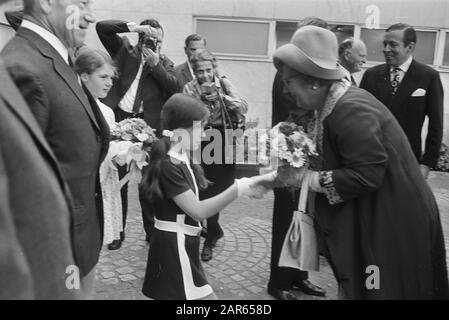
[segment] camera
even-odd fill
[[[158,40],[150,37],[146,37],[143,42],[143,45],[148,48],[152,50],[153,52],[157,52],[156,51]]]
[[[201,85],[202,93],[208,95],[213,94],[217,89],[214,83],[204,83],[202,84]]]

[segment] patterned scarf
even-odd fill
[[[322,158],[323,152],[323,142],[324,128],[323,123],[326,118],[332,113],[337,103],[340,99],[347,91],[351,86],[351,82],[345,78],[341,80],[333,83],[329,90],[329,92],[323,107],[315,112],[314,120],[309,132],[312,136],[313,140],[316,144],[317,150]],[[319,170],[321,170],[323,161],[320,161],[320,168],[314,168]]]

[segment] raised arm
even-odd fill
[[[270,189],[272,189],[276,174],[273,172],[270,173],[249,178],[238,179],[235,183],[223,192],[214,197],[200,201],[191,189],[174,197],[173,200],[184,212],[196,220],[201,221],[211,217],[224,208],[239,197],[245,195],[255,198],[259,198]]]
[[[201,201],[200,202],[192,190],[189,190],[173,198],[173,201],[187,214],[197,221],[201,221],[207,219],[223,209],[233,201],[238,198],[238,188],[236,183],[220,194],[212,198]]]
[[[100,40],[106,49],[113,58],[119,51],[123,43],[122,38],[117,34],[132,32],[132,30],[130,30],[128,25],[132,26],[136,24],[128,23],[123,21],[115,20],[107,20],[103,21],[99,21],[96,26],[96,30]]]

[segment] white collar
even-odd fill
[[[27,20],[23,20],[21,26],[22,27],[26,28],[34,32],[40,36],[52,46],[62,57],[67,64],[69,64],[69,60],[68,59],[69,55],[67,49],[61,41],[52,33],[38,25],[32,22]]]
[[[408,56],[410,57],[401,65],[396,68],[398,68],[406,74],[409,69],[413,60],[413,57],[412,56]],[[394,69],[393,67],[392,69]]]

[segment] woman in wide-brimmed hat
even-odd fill
[[[351,299],[448,299],[448,283],[444,242],[438,208],[432,192],[424,179],[405,135],[390,111],[370,94],[360,88],[352,87],[347,78],[347,71],[337,63],[338,58],[337,39],[331,31],[312,26],[306,26],[296,31],[290,43],[279,48],[274,55],[275,66],[281,71],[286,91],[295,100],[298,107],[316,112],[315,124],[313,130],[321,159],[312,170],[311,188],[317,192],[315,203],[315,225],[323,252],[332,267],[344,297]]]

